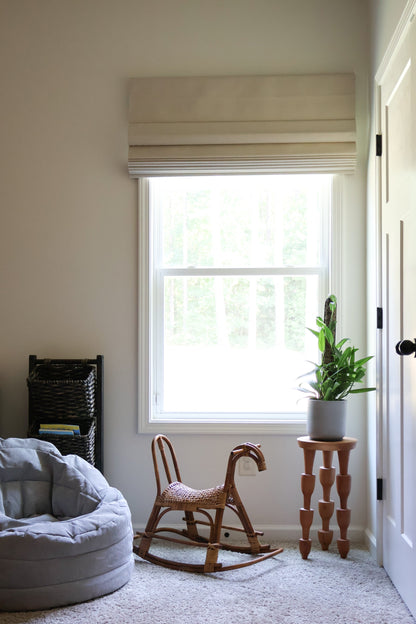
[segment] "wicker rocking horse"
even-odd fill
[[[153,563],[178,570],[206,573],[236,569],[257,563],[282,552],[282,548],[273,549],[268,545],[261,545],[257,537],[264,534],[254,530],[236,488],[234,476],[237,461],[242,457],[249,457],[255,461],[260,472],[266,469],[265,459],[258,445],[250,443],[244,443],[234,448],[230,453],[224,485],[202,490],[194,490],[182,482],[174,449],[169,439],[163,435],[156,435],[152,442],[152,453],[157,489],[157,495],[144,533],[137,533],[133,539],[140,539],[139,543],[132,546],[135,554]],[[206,549],[205,562],[200,564],[181,562],[162,558],[149,552],[153,538],[162,539],[184,545],[200,546]],[[233,565],[224,565],[218,561],[218,554],[221,549],[256,555],[255,557]],[[168,511],[184,511],[185,528],[181,530],[158,525]],[[225,544],[220,541],[222,529],[245,533],[249,544],[244,546]],[[222,525],[225,508],[231,509],[238,517],[243,528]],[[158,463],[158,451],[162,460],[168,484],[162,492]],[[198,531],[197,524],[209,527],[209,538],[202,536]],[[180,535],[182,539],[161,535],[162,531]],[[205,520],[195,520],[194,513],[203,514]],[[172,466],[176,478],[172,479],[170,466]]]

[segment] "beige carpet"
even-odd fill
[[[48,611],[9,613],[0,613],[0,624],[119,624],[135,623],[170,624],[377,624],[410,624],[415,622],[383,569],[377,566],[363,547],[353,547],[347,560],[340,559],[334,546],[327,552],[320,551],[315,545],[307,562],[301,559],[296,544],[283,544],[285,552],[256,566],[210,575],[199,575],[173,571],[136,559],[132,581],[113,594],[85,603]],[[223,553],[227,559],[235,558],[235,554]],[[164,544],[161,548],[172,548]]]

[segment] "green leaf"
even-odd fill
[[[356,362],[356,365],[359,366],[363,365],[364,364],[370,360],[373,359],[374,356],[368,356],[366,357],[361,359]]]
[[[325,325],[324,320],[323,321],[322,317],[318,316],[317,318],[316,316],[316,323],[318,327],[321,327]]]
[[[318,344],[319,350],[323,353],[325,349],[325,342],[326,344],[325,334],[323,330],[323,329],[319,332],[318,339]]]
[[[325,357],[325,363],[323,355],[320,364],[313,364],[315,368],[313,372],[315,377],[314,381],[305,381],[309,389],[302,389],[302,392],[309,392],[309,396],[315,396],[324,400],[340,400],[352,393],[372,392],[375,388],[354,388],[355,384],[361,383],[365,376],[367,362],[374,356],[369,356],[356,360],[357,347],[351,346],[346,346],[350,339],[345,338],[335,344],[336,321],[332,316],[327,326],[322,317],[316,316],[316,323],[318,330],[307,328],[317,339],[319,351],[323,354],[330,347],[330,359]],[[331,315],[335,312],[337,301],[335,295],[329,295],[329,303]]]
[[[334,338],[333,333],[330,328],[325,325],[324,325],[321,331],[323,331],[326,339],[331,346],[334,344]]]
[[[336,346],[337,349],[341,349],[344,344],[350,340],[347,338],[345,338],[341,340]]]

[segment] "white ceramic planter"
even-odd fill
[[[345,400],[335,401],[326,401],[315,399],[308,400],[307,423],[307,432],[311,439],[325,441],[336,441],[341,440],[345,436],[346,424],[346,410],[347,404]]]

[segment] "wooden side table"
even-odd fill
[[[299,447],[303,449],[304,455],[305,471],[301,477],[301,488],[303,495],[303,506],[300,510],[300,521],[302,528],[302,537],[299,541],[299,548],[303,559],[307,559],[311,548],[311,541],[309,534],[314,512],[311,508],[311,498],[315,485],[315,476],[313,472],[313,467],[316,449],[322,451],[323,459],[323,465],[320,469],[319,476],[323,491],[323,497],[319,502],[319,511],[322,521],[322,529],[317,531],[322,550],[327,550],[332,540],[333,531],[328,528],[334,509],[334,502],[330,498],[331,489],[335,479],[335,469],[332,465],[333,451],[338,452],[339,473],[336,477],[336,485],[341,504],[336,513],[337,521],[340,531],[340,537],[337,541],[338,550],[341,557],[346,558],[349,551],[349,541],[347,537],[347,530],[350,523],[351,510],[347,508],[347,502],[351,487],[351,477],[348,473],[348,465],[350,452],[357,444],[357,439],[345,437],[341,440],[332,442],[311,440],[308,435],[297,439]]]

